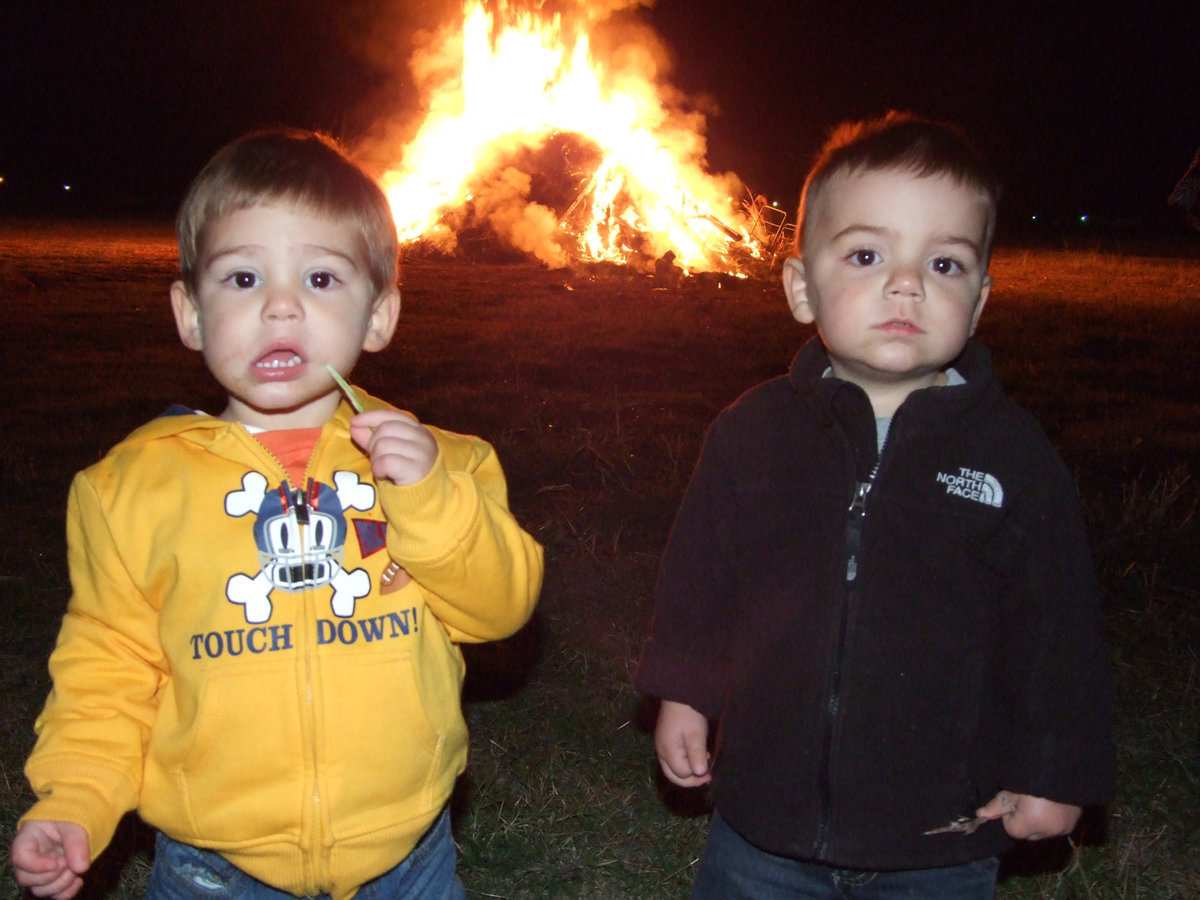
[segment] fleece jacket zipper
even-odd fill
[[[848,509],[845,542],[844,592],[838,624],[833,662],[831,668],[826,701],[826,722],[822,742],[819,819],[815,841],[816,859],[825,859],[828,851],[832,798],[832,750],[833,738],[841,711],[840,687],[850,611],[856,600],[856,582],[859,566],[863,525],[866,515],[866,501],[878,471],[883,448],[880,447],[878,457],[866,480],[857,482]]]

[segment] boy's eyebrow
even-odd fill
[[[205,265],[208,266],[228,256],[251,255],[257,250],[262,250],[261,245],[245,244],[235,246],[221,249],[206,255],[205,260]]]
[[[947,244],[955,246],[960,246],[968,249],[978,257],[982,257],[982,247],[980,243],[965,236],[953,234],[947,234],[938,237],[937,243]]]
[[[880,237],[889,235],[895,233],[891,230],[880,226],[871,226],[863,224],[855,224],[846,227],[832,236],[832,240],[836,241],[848,236],[853,235],[860,232],[864,232],[872,236]]]
[[[337,257],[344,260],[356,270],[360,268],[358,259],[354,254],[322,245],[311,244],[303,246],[306,251],[315,251],[320,255],[328,255]]]

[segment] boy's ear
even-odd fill
[[[802,324],[812,324],[815,320],[815,316],[809,296],[804,262],[802,258],[791,256],[784,263],[782,276],[785,294],[794,319]]]
[[[981,287],[980,293],[971,318],[970,335],[974,335],[977,326],[990,293],[990,289],[992,284],[992,279],[990,275],[985,275]]]
[[[183,281],[176,281],[170,287],[170,299],[179,337],[186,348],[199,351],[203,350],[203,336],[200,311],[198,305]]]
[[[398,322],[401,306],[401,296],[398,288],[393,286],[384,290],[376,299],[369,318],[367,331],[363,341],[363,350],[370,352],[377,352],[387,347],[391,340]]]

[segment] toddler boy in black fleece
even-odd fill
[[[786,261],[782,280],[793,316],[819,333],[799,351],[788,375],[754,387],[713,423],[666,549],[658,582],[654,625],[635,678],[639,689],[662,700],[654,741],[664,775],[680,787],[713,783],[716,810],[693,896],[702,898],[871,897],[992,897],[999,855],[1016,839],[1035,840],[1071,833],[1085,806],[1108,802],[1114,782],[1110,671],[1094,576],[1073,480],[1039,425],[1000,391],[987,351],[972,338],[992,285],[988,270],[999,190],[987,164],[956,127],[891,113],[883,119],[841,126],[821,153],[802,194],[796,256]],[[714,759],[707,752],[710,720],[717,724]]]

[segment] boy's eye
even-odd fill
[[[876,251],[868,249],[859,249],[852,252],[849,256],[849,260],[853,266],[870,266],[875,264],[880,261],[880,256]]]
[[[258,283],[257,277],[254,273],[246,271],[240,271],[232,274],[229,280],[234,286],[240,289],[249,289],[255,287]]]
[[[310,287],[320,290],[326,289],[334,285],[335,279],[332,273],[325,271],[318,271],[309,275],[307,280]]]
[[[959,274],[963,271],[963,267],[959,262],[952,258],[946,257],[938,257],[932,261],[931,267],[936,273],[944,275],[952,275]]]

